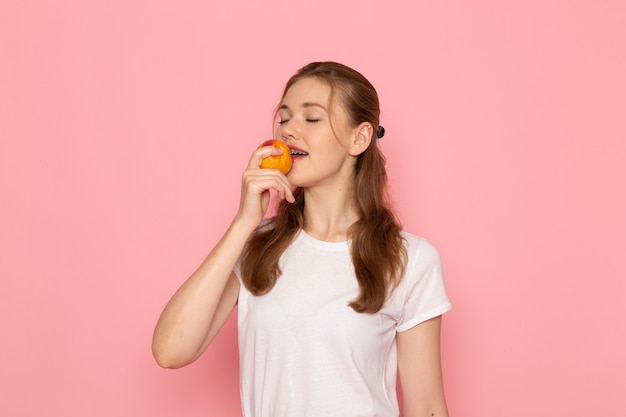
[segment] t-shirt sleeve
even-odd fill
[[[403,332],[425,321],[443,314],[451,309],[451,304],[446,292],[442,264],[438,251],[424,239],[419,238],[408,246],[409,260],[405,277],[398,288],[403,290],[399,295],[403,294],[403,305],[396,327],[396,331]]]

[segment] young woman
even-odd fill
[[[172,297],[160,317],[154,333],[153,350],[157,362],[163,367],[178,368],[193,362],[207,348],[237,304],[242,408],[244,417],[319,416],[399,416],[399,407],[396,395],[396,374],[400,375],[404,417],[447,416],[440,362],[440,337],[441,315],[450,309],[437,252],[426,240],[401,230],[387,200],[385,162],[376,142],[385,132],[379,124],[379,101],[374,87],[359,72],[335,62],[317,62],[304,66],[288,81],[278,108],[275,138],[288,144],[293,156],[293,166],[286,176],[277,170],[259,168],[263,158],[283,152],[271,145],[254,150],[242,178],[240,207],[226,233],[205,260]],[[275,216],[264,220],[272,189],[280,200]]]

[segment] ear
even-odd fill
[[[353,138],[350,149],[350,154],[353,156],[357,156],[364,152],[369,146],[371,142],[373,134],[373,128],[371,124],[367,122],[364,122],[359,125],[353,130]]]

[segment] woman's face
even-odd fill
[[[278,111],[279,123],[276,132],[276,138],[284,141],[292,149],[293,165],[287,176],[293,185],[303,187],[327,185],[332,187],[341,186],[341,181],[352,178],[356,157],[350,154],[350,146],[356,129],[350,125],[343,103],[335,98],[331,97],[331,89],[328,84],[316,78],[309,77],[298,81],[289,88],[282,101]]]

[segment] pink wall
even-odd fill
[[[429,238],[442,252],[453,309],[446,317],[443,337],[446,386],[451,415],[470,417],[625,415],[626,358],[625,310],[626,181],[626,7],[623,1],[406,1],[226,2],[41,0],[2,2],[0,9],[0,316],[1,329],[0,406],[1,416],[238,416],[237,354],[233,319],[201,360],[185,369],[172,372],[158,368],[150,356],[151,332],[162,306],[218,238],[237,207],[240,174],[253,147],[271,135],[271,112],[286,78],[307,61],[325,59],[339,60],[360,70],[379,88],[387,136],[383,139],[395,200],[407,229]]]

